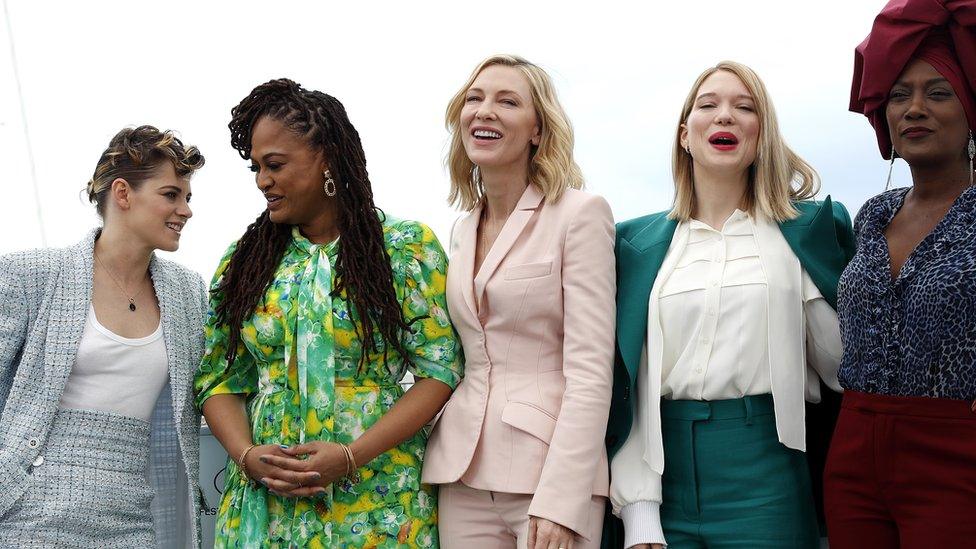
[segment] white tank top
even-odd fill
[[[94,308],[90,306],[86,322],[75,360],[61,398],[60,409],[86,409],[112,412],[149,421],[160,393],[168,380],[168,361],[161,323],[152,334],[141,338],[127,338],[119,336],[100,324],[96,317]]]

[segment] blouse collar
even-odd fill
[[[701,231],[712,233],[720,233],[728,235],[753,234],[752,219],[749,214],[739,209],[735,209],[724,223],[720,230],[717,230],[706,223],[696,219],[689,220],[689,228],[692,232]]]
[[[324,251],[328,254],[332,254],[338,246],[339,237],[325,244],[316,244],[311,242],[308,238],[301,234],[300,228],[296,225],[292,227],[292,233],[293,243],[296,249],[300,250],[303,254],[311,255],[319,251]]]

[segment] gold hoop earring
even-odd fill
[[[333,178],[332,178],[329,170],[326,170],[322,173],[325,179],[323,187],[325,192],[326,196],[333,197],[337,194],[337,189],[336,184]]]

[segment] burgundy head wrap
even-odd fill
[[[856,49],[850,110],[864,114],[875,128],[882,156],[890,159],[891,144],[885,111],[890,90],[904,69],[912,59],[919,58],[931,64],[950,84],[963,105],[970,128],[976,133],[976,97],[973,92],[976,87],[976,0],[891,0],[876,18],[870,34]]]

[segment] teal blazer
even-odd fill
[[[613,391],[606,440],[608,456],[611,460],[627,438],[632,425],[634,389],[640,359],[647,332],[648,301],[655,279],[664,260],[678,223],[668,217],[664,211],[616,224],[617,300],[616,329],[616,348]],[[794,203],[800,215],[796,218],[779,224],[782,233],[803,267],[829,304],[836,309],[837,287],[840,275],[855,253],[855,239],[849,214],[841,203],[833,203],[828,195],[823,201],[801,201]],[[815,495],[819,505],[820,475],[839,402],[830,390],[821,390],[825,402],[832,400],[826,411],[807,410],[808,459],[813,475]],[[618,520],[610,516],[608,504],[602,547],[619,547],[622,542],[622,528]]]
[[[616,333],[617,350],[614,371],[614,386],[606,441],[608,455],[611,459],[629,434],[632,422],[632,402],[638,366],[647,331],[648,301],[652,287],[669,247],[678,222],[667,218],[667,212],[660,212],[616,224],[617,298]],[[855,245],[850,216],[842,203],[833,203],[829,196],[823,201],[805,201],[794,203],[801,214],[796,218],[779,224],[784,237],[814,283],[831,306],[836,308],[836,291],[840,275],[854,254]]]

